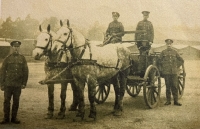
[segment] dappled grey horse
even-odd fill
[[[65,66],[66,68],[67,62],[62,60],[63,57],[58,54],[60,53],[55,53],[51,51],[51,47],[52,47],[54,41],[54,37],[56,37],[56,33],[52,31],[50,31],[50,24],[47,28],[47,31],[42,31],[41,25],[39,28],[41,33],[38,35],[37,39],[37,43],[32,55],[36,60],[38,60],[44,55],[46,55],[48,57],[46,61],[45,62],[45,69],[46,79],[50,79],[53,76],[57,74],[61,71],[62,71]],[[66,107],[65,103],[67,86],[68,83],[71,83],[71,85],[73,92],[73,101],[69,109],[69,111],[76,111],[76,110],[78,103],[78,93],[75,86],[73,85],[75,85],[70,72],[69,70],[63,74],[59,76],[63,78],[64,79],[68,79],[69,81],[58,82],[61,83],[61,94],[60,92],[61,104],[60,111],[58,114],[57,118],[60,119],[64,118],[65,116]],[[52,83],[47,84],[48,90],[48,95],[49,101],[48,112],[46,117],[47,119],[51,119],[53,117],[54,105],[54,82],[50,82]],[[44,82],[39,82],[42,83]],[[59,61],[59,65],[58,63]]]
[[[81,33],[71,28],[68,20],[66,24],[60,22],[61,26],[57,33],[57,38],[54,43],[52,47],[53,51],[59,51],[64,46],[70,53],[72,57],[72,62],[73,66],[70,68],[76,85],[80,93],[79,98],[79,108],[77,116],[83,119],[85,110],[84,93],[85,83],[89,84],[88,85],[88,94],[90,105],[90,112],[89,117],[96,119],[96,108],[94,100],[95,100],[96,88],[97,83],[100,85],[106,82],[106,81],[110,81],[114,85],[115,95],[114,115],[121,115],[123,106],[123,99],[125,91],[126,83],[127,80],[126,77],[129,73],[130,69],[130,56],[129,58],[130,53],[125,44],[110,44],[103,47],[99,47],[94,44],[88,42]]]

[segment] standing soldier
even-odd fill
[[[174,40],[168,39],[165,40],[167,47],[167,49],[163,50],[160,55],[159,60],[159,62],[161,65],[162,76],[164,77],[166,86],[166,93],[167,103],[166,101],[165,105],[170,105],[171,103],[171,91],[173,96],[174,101],[174,105],[180,106],[183,105],[179,103],[178,100],[178,77],[177,73],[178,71],[179,65],[184,63],[184,61],[182,57],[181,58],[177,51],[171,48],[171,43],[172,45],[173,41]]]
[[[28,78],[28,68],[26,60],[24,56],[20,54],[19,53],[19,48],[21,44],[22,43],[18,41],[14,41],[10,43],[14,51],[12,54],[5,58],[5,59],[2,64],[1,73],[1,78],[0,82],[1,86],[1,90],[4,91],[4,105],[3,109],[4,113],[4,118],[1,124],[5,124],[9,122],[10,122],[10,103],[11,97],[13,97],[12,112],[12,116],[11,121],[12,123],[19,124],[20,122],[17,118],[17,114],[19,106],[19,102],[21,93],[21,89],[24,89],[26,86]]]
[[[135,36],[135,40],[140,40],[137,42],[137,46],[140,51],[145,51],[141,48],[144,47],[148,47],[145,49],[149,49],[152,47],[150,46],[153,42],[154,38],[154,30],[153,26],[151,22],[147,20],[149,17],[149,13],[151,12],[147,11],[144,11],[142,12],[143,16],[143,20],[138,23],[136,29],[136,31],[138,31],[141,33],[136,33]]]
[[[121,22],[118,22],[118,19],[120,15],[118,12],[112,12],[113,21],[110,23],[106,31],[106,36],[103,44],[105,45],[106,44],[110,43],[114,43],[121,42],[122,41],[122,37],[124,34],[124,27]]]
[[[143,16],[143,20],[138,23],[136,29],[137,32],[138,30],[138,33],[135,33],[135,40],[137,41],[136,44],[137,42],[137,47],[140,52],[140,56],[139,63],[138,71],[140,75],[140,76],[144,76],[143,75],[146,69],[145,63],[146,65],[146,55],[148,55],[150,49],[154,39],[154,30],[153,26],[151,22],[147,20],[149,17],[149,13],[151,12],[147,11],[144,11],[142,12]]]

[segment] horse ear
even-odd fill
[[[42,32],[42,29],[40,24],[39,27],[40,32]]]
[[[50,32],[50,24],[48,24],[47,31],[48,32]]]
[[[67,26],[70,27],[70,24],[68,18],[67,21]]]
[[[60,25],[62,28],[63,25],[62,20],[60,20]]]

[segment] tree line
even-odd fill
[[[59,29],[60,25],[59,24],[60,19],[58,19],[55,17],[51,17],[47,18],[41,23],[36,19],[33,18],[29,15],[27,15],[25,19],[22,19],[19,17],[14,20],[13,21],[11,17],[7,17],[5,21],[1,20],[0,23],[0,38],[11,39],[20,39],[18,40],[25,39],[36,39],[37,35],[39,34],[39,30],[38,28],[40,23],[45,30],[47,26],[49,23],[51,26],[51,30],[55,32]],[[100,22],[96,22],[93,24],[86,30],[80,27],[76,27],[85,37],[91,40],[98,40],[102,41],[103,39],[103,31],[105,31],[105,27],[102,26],[98,23]]]

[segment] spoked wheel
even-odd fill
[[[178,98],[181,98],[183,95],[185,87],[185,79],[186,75],[184,65],[183,63],[179,68],[178,79]]]
[[[106,84],[102,85],[98,85],[96,86],[95,101],[96,103],[101,104],[105,102],[109,94],[110,90],[110,84]]]
[[[145,80],[143,86],[143,92],[144,98],[146,103],[149,108],[154,108],[158,106],[160,100],[161,86],[161,80],[159,71],[157,67],[153,65],[150,65],[147,69],[145,73],[144,80]]]
[[[126,88],[127,92],[130,96],[134,97],[138,96],[139,92],[140,93],[142,85],[142,82],[145,80],[142,78],[140,78],[136,76],[128,76],[128,78]]]
[[[134,84],[136,85],[127,85],[126,88],[127,92],[130,96],[135,97],[139,95],[137,94],[139,94],[141,90],[141,86],[137,83]]]

